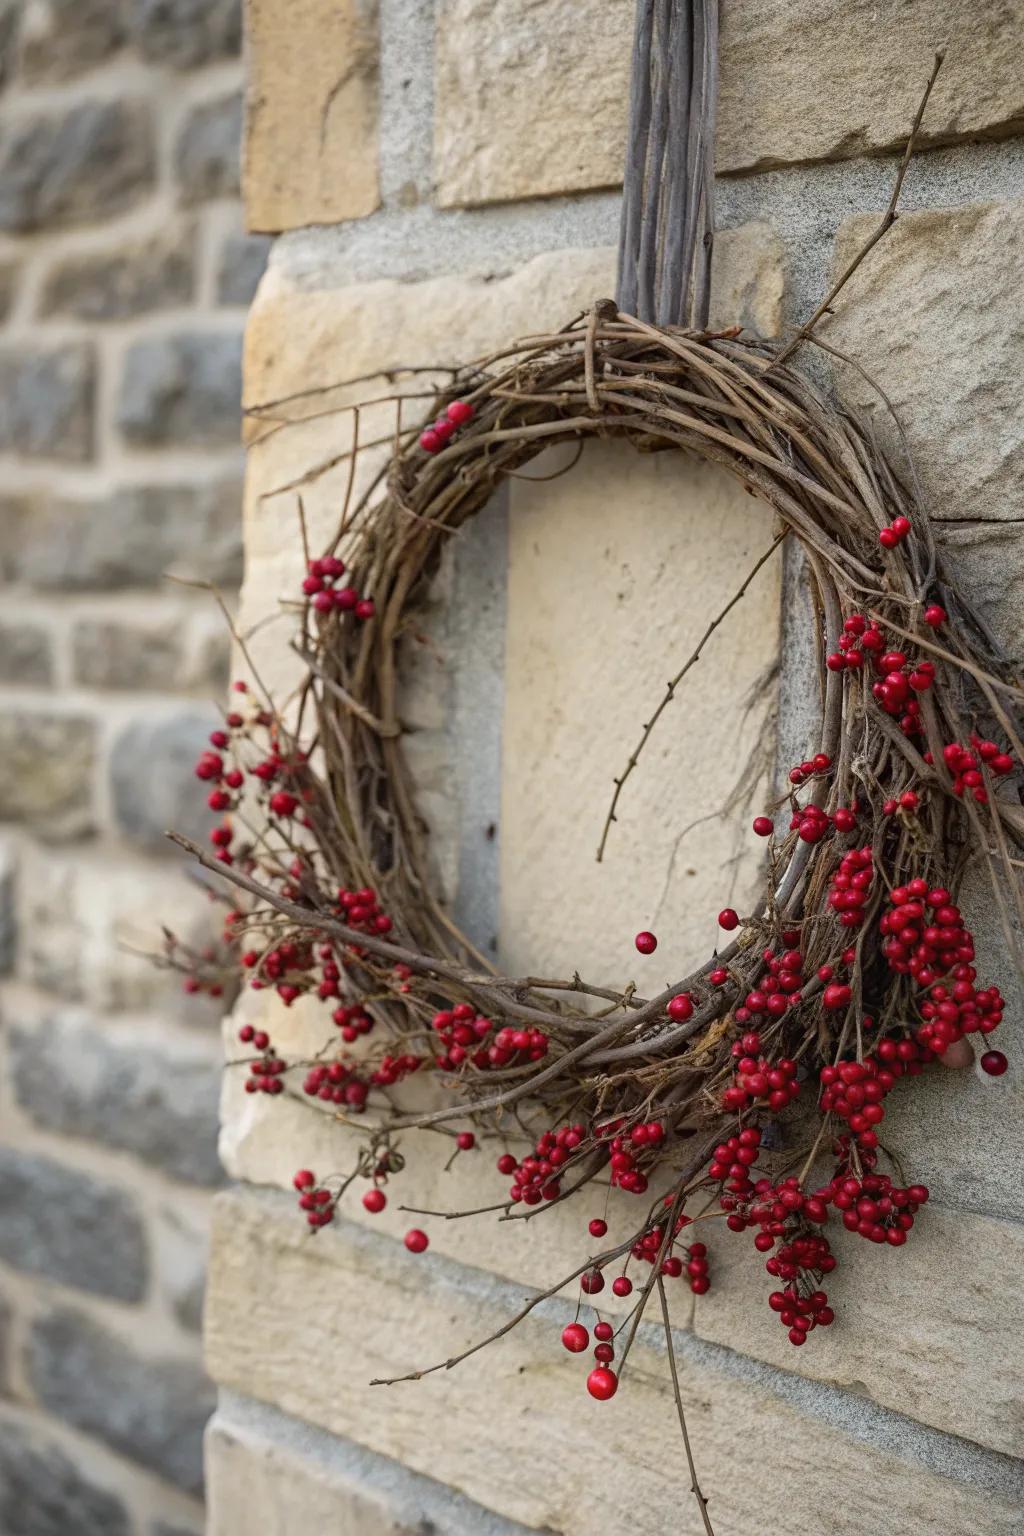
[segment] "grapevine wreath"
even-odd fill
[[[499,1215],[528,1218],[608,1184],[635,1196],[636,1221],[624,1231],[590,1219],[578,1267],[544,1294],[577,1283],[582,1308],[561,1339],[573,1353],[594,1349],[586,1387],[598,1400],[612,1397],[645,1306],[670,1283],[708,1292],[720,1229],[748,1236],[769,1275],[766,1301],[796,1347],[834,1319],[825,1289],[836,1262],[828,1232],[839,1225],[881,1247],[905,1244],[929,1192],[901,1175],[883,1140],[887,1096],[897,1083],[963,1057],[967,1036],[982,1036],[981,1067],[999,1076],[1007,1059],[986,1042],[1004,1008],[998,987],[975,973],[973,940],[956,901],[969,859],[986,865],[1008,937],[1022,909],[1011,848],[1022,840],[1020,689],[988,628],[960,594],[912,481],[889,462],[869,425],[834,404],[760,341],[642,324],[606,301],[559,332],[522,341],[451,379],[424,423],[400,429],[391,462],[344,512],[331,546],[309,561],[297,618],[304,684],[287,717],[250,682],[195,767],[220,820],[209,852],[188,846],[237,888],[225,929],[250,987],[273,988],[286,1007],[307,993],[323,999],[325,1047],[313,1060],[287,1060],[264,1029],[242,1025],[248,1091],[293,1097],[362,1130],[361,1147],[346,1176],[295,1173],[298,1202],[313,1232],[329,1223],[353,1185],[370,1213],[383,1210],[401,1173],[402,1133],[424,1126],[452,1137],[452,1151],[494,1147]],[[784,793],[752,822],[765,850],[764,892],[753,911],[718,913],[719,947],[691,974],[650,998],[626,982],[497,975],[460,933],[430,886],[427,844],[395,706],[401,647],[449,537],[485,506],[501,481],[551,445],[598,438],[641,452],[674,450],[723,465],[765,504],[779,536],[800,546],[813,603],[821,698],[817,752],[790,770]],[[432,1074],[443,1087],[438,1107],[402,1112],[394,1090],[413,1074]],[[632,1306],[624,1320],[583,1321],[606,1287]],[[223,979],[199,965],[187,984],[218,988]],[[404,1241],[413,1254],[429,1246],[426,1232],[414,1227]],[[645,728],[645,740],[681,680],[678,674]],[[656,936],[638,933],[637,950],[651,953]]]

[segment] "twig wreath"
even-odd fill
[[[988,628],[958,591],[910,471],[896,472],[868,424],[830,401],[768,345],[738,335],[643,324],[606,300],[559,331],[519,341],[451,379],[423,423],[397,427],[392,459],[358,500],[352,496],[358,447],[350,455],[349,495],[331,546],[308,560],[298,626],[304,685],[287,717],[255,682],[236,684],[240,698],[196,768],[222,821],[211,853],[176,839],[236,889],[225,931],[249,986],[274,989],[286,1007],[307,993],[323,999],[327,1043],[313,1060],[286,1060],[266,1031],[243,1024],[248,1091],[291,1096],[362,1131],[360,1149],[344,1178],[296,1172],[298,1201],[313,1232],[327,1224],[354,1183],[368,1212],[383,1210],[403,1163],[402,1133],[426,1127],[452,1137],[453,1153],[495,1142],[505,1195],[482,1209],[525,1221],[608,1184],[636,1196],[636,1220],[620,1233],[594,1217],[581,1263],[522,1309],[576,1283],[581,1305],[561,1339],[570,1352],[594,1351],[586,1387],[597,1400],[613,1397],[644,1311],[657,1290],[684,1437],[665,1282],[709,1291],[712,1233],[749,1231],[775,1286],[766,1299],[796,1347],[834,1320],[824,1285],[836,1262],[827,1233],[835,1223],[881,1247],[903,1246],[929,1191],[905,1179],[880,1138],[887,1096],[898,1080],[971,1057],[967,1036],[988,1036],[1003,1014],[999,987],[977,980],[972,939],[956,901],[970,859],[987,867],[1010,946],[1024,911],[1015,857],[1024,829],[1020,799],[1005,792],[1024,764],[1019,712],[1024,693]],[[648,998],[631,982],[583,981],[568,960],[562,979],[498,975],[458,930],[430,884],[427,829],[417,809],[396,699],[401,647],[448,539],[486,505],[501,482],[552,445],[600,439],[643,453],[670,450],[723,466],[771,511],[777,538],[800,546],[812,600],[821,697],[817,752],[789,772],[787,790],[752,823],[766,850],[763,895],[751,912],[720,912],[721,945],[692,973]],[[415,1073],[436,1077],[445,1100],[425,1112],[401,1112],[393,1089]],[[641,743],[617,781],[600,846],[613,833],[617,801],[659,716],[702,649],[699,645],[650,716]],[[630,1307],[616,1322],[581,1320],[607,1286]],[[217,990],[224,979],[199,965],[187,984]],[[980,1065],[999,1076],[1007,1058],[986,1048]],[[417,1254],[429,1237],[414,1227],[404,1241]],[[636,949],[650,954],[657,938],[640,933]],[[705,1499],[693,1477],[705,1529],[711,1531]]]

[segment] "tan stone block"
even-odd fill
[[[276,232],[309,224],[333,223],[370,214],[378,205],[377,150],[377,0],[246,0],[249,69],[243,161],[243,188],[249,229],[262,232]]]
[[[837,299],[835,317],[821,325],[822,338],[849,355],[880,383],[903,424],[932,515],[942,520],[995,522],[1019,517],[1024,485],[1019,439],[1019,381],[1023,360],[1017,298],[1024,283],[1024,200],[904,214],[870,254]],[[837,363],[838,384],[844,400],[875,413],[880,435],[898,463],[904,462],[897,428],[873,386],[853,368]],[[874,213],[849,219],[838,231],[834,266],[840,273],[879,221]]]
[[[901,1249],[877,1248],[843,1231],[828,1234],[841,1263],[826,1285],[837,1319],[832,1327],[815,1330],[804,1347],[794,1348],[766,1300],[778,1283],[765,1273],[763,1257],[753,1251],[750,1236],[710,1238],[713,1289],[695,1305],[693,1329],[699,1335],[787,1369],[858,1392],[911,1418],[1016,1456],[1024,1443],[1024,1406],[1019,1389],[1024,1367],[1024,1297],[1007,1280],[1024,1266],[1024,1227],[931,1204],[919,1215],[907,1245]]]
[[[874,0],[745,0],[721,8],[717,167],[720,174],[799,162],[839,159],[893,149],[905,141],[938,46],[947,44],[947,58],[928,107],[922,141],[942,142],[1015,131],[1024,117],[1024,77],[1018,65],[1024,13],[1021,0],[978,6],[951,6],[947,0],[918,0],[912,6]],[[625,0],[549,0],[542,6],[509,0],[444,0],[438,21],[435,158],[439,200],[444,204],[471,204],[618,185],[622,178],[634,7]]]
[[[782,329],[784,285],[784,248],[782,240],[767,223],[753,221],[741,226],[718,231],[715,237],[712,260],[709,323],[710,329],[720,329],[739,324],[747,331],[764,338],[777,337]]]
[[[688,1494],[663,1349],[653,1328],[640,1336],[615,1401],[596,1405],[584,1391],[585,1362],[566,1357],[557,1336],[570,1308],[551,1307],[455,1371],[392,1387],[368,1386],[369,1380],[429,1364],[486,1335],[508,1318],[517,1304],[514,1291],[476,1272],[417,1257],[349,1226],[308,1238],[277,1200],[235,1193],[218,1201],[207,1309],[207,1364],[215,1379],[447,1483],[506,1517],[574,1536],[635,1526],[639,1496],[645,1529],[698,1531],[699,1519]],[[1019,1528],[1019,1506],[1011,1495],[953,1481],[896,1454],[897,1436],[884,1449],[797,1409],[728,1353],[708,1355],[682,1337],[681,1392],[703,1484],[711,1496],[716,1536],[744,1536],[775,1528],[820,1531],[827,1483],[829,1536],[963,1536],[1009,1536]],[[553,1425],[572,1435],[553,1477],[537,1473],[551,1463]],[[778,1470],[774,1477],[739,1473],[763,1462]]]

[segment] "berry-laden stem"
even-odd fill
[[[698,1480],[681,1397],[668,1305],[663,1279],[658,1271],[657,1284],[664,1327],[667,1351],[678,1419],[691,1479],[691,1490],[697,1502],[706,1536],[715,1536],[707,1510],[708,1500],[703,1494]]]

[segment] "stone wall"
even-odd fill
[[[319,388],[315,413],[299,402],[285,430],[250,433],[243,610],[262,674],[283,688],[293,671],[277,615],[302,572],[295,498],[277,491],[351,443],[351,403],[376,397],[393,369],[473,357],[521,332],[561,323],[612,288],[632,6],[628,0],[250,0],[246,192],[251,227],[277,236],[248,327],[244,372],[249,405]],[[628,936],[657,917],[666,969],[678,975],[728,880],[740,891],[750,872],[713,820],[676,851],[671,833],[720,804],[746,751],[713,735],[782,646],[780,686],[750,729],[770,747],[773,704],[786,763],[816,747],[801,688],[799,572],[765,577],[670,721],[621,829],[633,868],[590,866],[606,788],[667,664],[707,618],[730,563],[745,569],[770,535],[763,511],[711,471],[588,449],[575,475],[546,487],[515,485],[457,541],[423,624],[428,643],[408,661],[403,712],[442,889],[477,941],[518,964],[587,959],[607,976],[633,973]],[[310,1242],[286,1192],[295,1167],[344,1167],[345,1131],[289,1100],[248,1096],[228,1070],[220,1151],[238,1186],[217,1201],[207,1319],[207,1362],[222,1395],[207,1441],[211,1536],[247,1533],[254,1497],[279,1536],[330,1528],[365,1532],[695,1531],[658,1328],[642,1328],[626,1384],[612,1405],[592,1404],[556,1337],[574,1302],[551,1299],[521,1328],[455,1372],[384,1390],[368,1381],[431,1363],[500,1327],[531,1288],[579,1261],[583,1213],[559,1206],[528,1227],[430,1221],[430,1253],[407,1255],[399,1205],[458,1210],[498,1196],[485,1155],[460,1157],[449,1174],[436,1138],[420,1138],[383,1217],[346,1203],[345,1219]],[[1022,470],[1017,399],[1024,109],[1018,66],[1024,6],[866,0],[723,0],[715,316],[773,337],[806,316],[890,194],[898,151],[940,43],[949,47],[895,230],[858,273],[822,334],[878,377],[900,414],[943,539],[996,630],[1019,652],[1024,564],[1018,533]],[[795,1352],[769,1323],[748,1244],[717,1243],[713,1292],[673,1311],[684,1401],[718,1536],[794,1528],[843,1536],[1002,1536],[1020,1530],[1024,1491],[1020,1269],[1024,1246],[1020,1072],[942,1077],[893,1102],[892,1140],[935,1197],[907,1250],[852,1254],[836,1292],[837,1328]],[[306,1000],[287,1012],[250,994],[242,1005],[289,1051],[323,1044],[321,1013]],[[982,963],[1010,992],[1006,1049],[1021,1041],[1020,998],[981,894],[974,904]],[[890,419],[860,372],[810,357],[825,387],[872,411],[899,452]],[[313,539],[335,522],[343,468],[303,488]],[[387,432],[384,407],[364,406],[361,433]]]
[[[216,1155],[216,1012],[183,997],[179,979],[157,971],[138,952],[158,946],[162,920],[202,935],[210,921],[207,899],[186,883],[162,836],[167,825],[195,824],[189,770],[227,683],[226,628],[210,596],[167,576],[216,582],[232,601],[241,576],[239,405],[242,326],[269,242],[244,232],[239,197],[241,13],[234,0],[7,0],[0,7],[0,642],[0,973],[0,1528],[6,1536],[184,1536],[201,1528],[201,1433],[213,1396],[201,1370],[199,1339],[209,1194],[223,1179]]]

